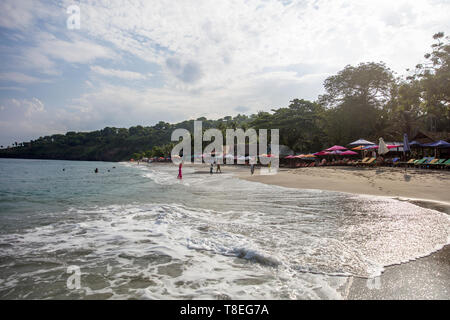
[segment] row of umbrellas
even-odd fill
[[[393,149],[403,147],[404,152],[410,151],[410,146],[420,147],[441,148],[450,148],[450,143],[443,140],[425,144],[421,144],[415,141],[409,143],[407,134],[404,134],[404,139],[403,144],[386,144],[382,138],[379,139],[378,145],[374,143],[364,139],[359,139],[350,143],[349,144],[352,150],[358,150],[356,151],[367,150],[376,150],[377,148],[379,154],[382,155],[388,153],[390,149]],[[345,156],[354,155],[358,155],[358,153],[350,150],[342,146],[336,145],[329,148],[319,152],[312,154],[308,155],[308,157],[322,156],[331,155],[340,155]],[[303,154],[299,156],[289,156],[285,158],[302,158]]]
[[[378,145],[372,142],[368,141],[364,139],[360,139],[350,143],[349,146],[355,147],[350,150],[344,146],[335,145],[329,148],[313,154],[293,156],[288,156],[284,159],[305,158],[313,158],[317,156],[338,155],[345,156],[349,156],[358,155],[358,153],[352,150],[371,150],[378,149],[378,154],[386,154],[390,149],[395,148],[401,147],[404,145],[387,145],[384,141],[381,137]]]

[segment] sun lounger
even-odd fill
[[[371,157],[367,157],[362,160],[356,162],[355,165],[358,166],[367,162],[370,158]]]
[[[414,162],[415,161],[417,160],[415,159],[411,159],[407,161],[396,161],[398,162],[394,163],[394,166],[407,166]]]
[[[437,163],[437,162],[440,160],[436,158],[430,161],[426,164],[422,165],[427,168],[431,168],[433,164]]]
[[[437,159],[437,161],[433,163],[430,163],[430,166],[435,169],[440,168],[445,166],[445,164],[444,164],[446,160],[447,159]]]
[[[450,159],[449,159],[442,164],[442,168],[448,169],[449,167],[450,169]]]
[[[427,161],[428,159],[429,158],[425,157],[419,160],[414,161],[413,165],[417,167],[421,165]]]
[[[376,162],[376,158],[370,158],[369,160],[364,163],[363,164],[367,166],[371,166],[375,164]]]
[[[421,163],[419,163],[415,164],[419,167],[423,168],[427,168],[428,164],[435,159],[433,158],[435,157],[425,157],[425,161],[424,161]]]

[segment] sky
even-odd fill
[[[0,0],[0,144],[4,146],[56,133],[98,130],[107,126],[126,127],[137,125],[152,125],[160,121],[175,122],[204,116],[215,119],[228,115],[249,114],[286,106],[295,98],[315,100],[323,91],[323,81],[346,66],[371,61],[382,61],[400,75],[424,60],[423,55],[430,50],[433,34],[440,31],[450,33],[450,0],[250,0],[183,0],[175,1],[143,0],[139,1],[73,0],[46,1],[30,0]],[[75,24],[73,4],[79,7],[79,29]]]

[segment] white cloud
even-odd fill
[[[5,81],[18,83],[23,84],[29,84],[38,83],[49,82],[49,80],[35,77],[21,73],[17,72],[3,72],[5,73],[0,73],[0,81]]]
[[[0,26],[6,28],[11,29],[15,29],[24,30],[32,26],[37,18],[43,18],[51,16],[55,13],[46,6],[37,1],[32,0],[12,1],[4,0],[0,2]]]
[[[104,68],[100,66],[91,66],[90,69],[94,72],[101,75],[111,77],[115,77],[120,78],[126,80],[142,80],[146,78],[146,75],[136,72],[128,71],[124,70],[112,69]]]
[[[14,99],[14,98],[9,100],[9,105],[20,110],[19,114],[23,114],[25,117],[29,117],[36,113],[40,113],[45,111],[44,104],[39,99],[34,97],[35,98],[29,99],[31,100],[25,99]]]
[[[48,34],[42,34],[39,40],[39,49],[53,58],[62,60],[69,63],[90,63],[100,58],[109,59],[117,58],[117,56],[113,51],[106,47],[83,39],[74,39],[71,41],[65,41]]]

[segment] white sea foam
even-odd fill
[[[67,265],[79,265],[82,271],[82,290],[68,294],[79,296],[97,295],[106,298],[219,298],[248,299],[258,298],[315,299],[327,298],[340,299],[339,289],[343,284],[342,276],[374,277],[380,274],[386,266],[405,262],[430,254],[450,242],[450,220],[448,215],[406,202],[382,197],[356,196],[317,191],[305,191],[253,184],[225,176],[195,175],[187,175],[186,181],[192,185],[188,188],[184,185],[173,194],[173,202],[98,206],[87,208],[75,207],[61,214],[73,218],[48,225],[34,227],[24,232],[0,235],[2,277],[0,284],[2,291],[19,290],[17,284],[37,280],[40,284],[30,298],[37,296],[44,286],[55,287],[55,277],[63,282]],[[172,168],[158,171],[146,167],[141,171],[160,187],[173,179]],[[67,290],[58,289],[51,297],[67,296]]]

